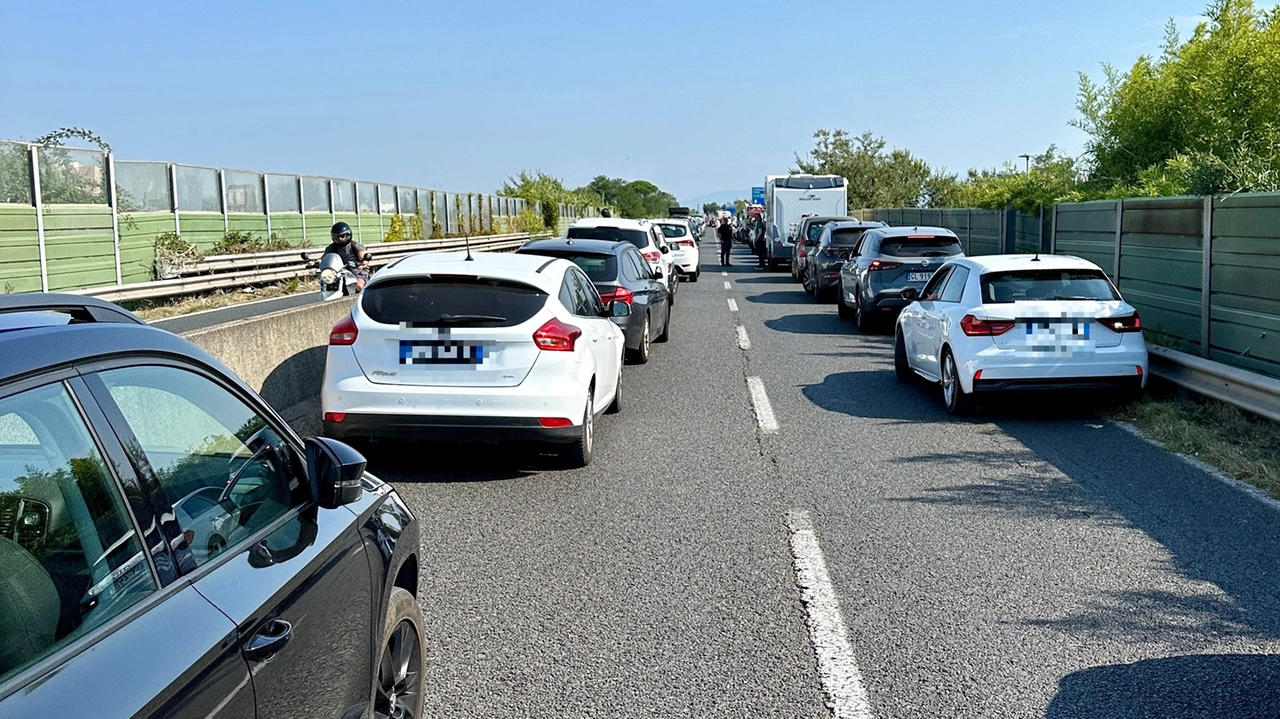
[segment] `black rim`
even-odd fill
[[[416,628],[409,620],[402,620],[395,628],[386,642],[379,665],[377,699],[375,710],[377,716],[392,719],[415,719],[420,715],[423,699],[419,694],[419,679],[422,669],[421,663],[422,659]]]

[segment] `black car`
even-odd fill
[[[800,280],[805,290],[821,303],[834,300],[838,291],[841,268],[862,235],[867,230],[885,227],[882,222],[849,220],[824,223],[815,243],[806,247],[806,257]],[[835,226],[840,229],[833,233]]]
[[[90,717],[421,716],[423,695],[423,621],[417,604],[419,528],[395,490],[365,472],[365,458],[339,441],[299,438],[257,394],[203,350],[108,303],[82,297],[34,294],[0,296],[0,717]]]
[[[568,259],[578,265],[593,283],[606,305],[615,300],[631,303],[633,310],[629,316],[613,318],[623,331],[629,359],[638,365],[649,361],[651,341],[666,342],[669,338],[671,294],[639,250],[631,242],[619,241],[559,238],[530,241],[519,248],[516,252]],[[662,328],[655,337],[656,328]]]

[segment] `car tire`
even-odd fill
[[[780,265],[780,261],[775,258],[770,258],[768,264],[768,269],[771,271],[777,271]]]
[[[839,317],[843,320],[853,320],[855,314],[851,308],[845,303],[845,292],[842,282],[838,287],[838,294],[837,298],[838,312]]]
[[[959,379],[958,370],[951,350],[947,348],[943,352],[941,360],[941,381],[945,405],[950,414],[959,416],[971,413],[975,406],[973,395],[964,391]]]
[[[700,275],[700,269],[692,273],[690,281],[695,283],[698,282]]]
[[[905,340],[901,331],[895,331],[894,354],[894,364],[895,376],[899,382],[908,383],[914,382],[917,376],[910,366],[905,346]]]
[[[605,411],[606,414],[619,414],[623,408],[623,394],[624,390],[622,365],[620,365],[617,380],[617,385],[614,399]]]
[[[636,350],[628,350],[632,364],[645,364],[649,361],[651,354],[651,330],[650,319],[647,312],[642,330],[640,345]]]
[[[814,289],[809,280],[807,270],[802,276],[801,280],[802,286],[806,293],[813,297]]]
[[[389,599],[377,669],[374,713],[374,717],[422,717],[425,699],[424,640],[422,613],[415,598],[410,592],[400,587],[393,587]]]
[[[561,457],[567,467],[575,469],[583,468],[589,465],[592,459],[594,438],[594,405],[593,392],[588,390],[583,420],[578,437],[561,452]]]
[[[872,333],[872,321],[864,307],[859,293],[858,299],[855,300],[855,304],[854,319],[857,330],[861,333],[868,334]]]
[[[668,342],[670,338],[670,331],[671,313],[669,309],[661,334],[654,340],[655,342],[664,343]]]

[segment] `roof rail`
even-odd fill
[[[93,297],[81,295],[50,293],[18,293],[16,294],[0,294],[0,313],[34,312],[49,311],[69,314],[76,323],[117,323],[146,325],[145,321],[118,305]]]

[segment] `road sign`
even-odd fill
[[[765,187],[752,187],[752,204],[763,205],[765,201]]]

